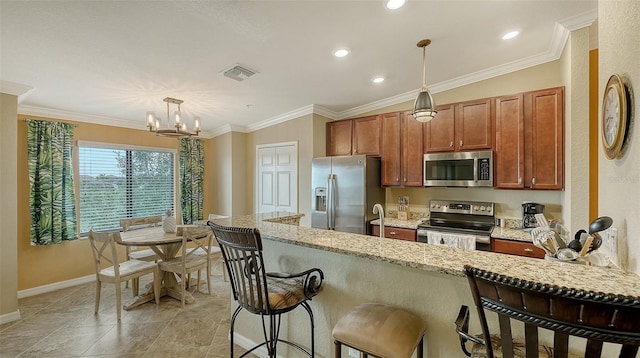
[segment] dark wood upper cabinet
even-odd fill
[[[402,145],[401,162],[403,186],[419,187],[423,186],[423,123],[416,121],[412,115],[412,111],[407,111],[402,113],[401,129],[402,133],[401,137]]]
[[[406,112],[398,112],[382,114],[382,176],[381,181],[383,186],[390,186],[421,187],[423,184],[422,176],[423,156],[423,128],[422,123],[415,120],[411,114],[411,110]]]
[[[433,152],[443,152],[454,151],[455,131],[454,133],[455,123],[455,104],[437,106],[436,108],[438,112],[435,118],[423,125],[424,133],[424,153]]]
[[[497,188],[514,189],[523,188],[524,172],[524,105],[522,93],[517,95],[501,97],[495,99],[495,123],[496,127],[495,142],[494,165],[494,186]]]
[[[401,185],[401,142],[400,137],[401,117],[400,112],[385,113],[381,116],[382,126],[382,131],[381,180],[382,186],[397,186]]]
[[[564,88],[558,87],[509,96],[495,98],[496,122],[495,142],[496,146],[494,166],[495,179],[494,184],[495,188],[519,189],[562,190],[564,185]]]
[[[370,116],[353,119],[353,131],[352,154],[357,155],[361,154],[370,155],[380,155],[381,129],[380,116]]]
[[[334,121],[326,123],[326,156],[351,155],[352,129],[353,120],[341,120],[339,121]]]
[[[483,99],[481,100],[464,102],[456,105],[456,109],[455,118],[456,122],[455,127],[455,146],[457,151],[490,149],[494,146],[492,145],[493,137],[493,128],[492,99]]]
[[[493,111],[491,98],[471,101],[441,105],[437,107],[438,112],[435,118],[424,125],[424,152],[444,152],[493,149]]]
[[[564,87],[548,89],[524,93],[525,110],[524,114],[525,122],[525,153],[529,151],[530,155],[525,160],[525,187],[536,189],[559,190],[564,188]]]
[[[366,117],[328,122],[326,126],[326,156],[353,155],[359,154],[376,156],[380,155],[381,137],[381,125],[380,116],[368,116]]]

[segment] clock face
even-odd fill
[[[610,78],[606,86],[602,102],[601,124],[602,132],[602,138],[605,155],[610,159],[617,159],[621,154],[627,133],[627,129],[629,120],[629,112],[627,107],[628,99],[627,88],[619,76],[614,74]]]
[[[617,91],[613,87],[609,87],[607,91],[604,103],[603,113],[604,137],[606,147],[611,147],[615,143],[620,123],[620,102]]]

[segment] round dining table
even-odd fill
[[[121,244],[127,246],[148,246],[156,253],[161,260],[166,261],[175,258],[180,251],[182,244],[182,238],[180,230],[176,233],[168,233],[160,226],[155,226],[121,232]],[[163,271],[160,296],[170,296],[180,301],[182,297],[182,291],[176,275],[171,272]],[[129,310],[142,304],[154,300],[153,284],[148,284],[144,293],[134,297],[130,303],[124,305],[124,310]],[[194,298],[189,292],[185,292],[185,303],[191,303],[196,302]]]

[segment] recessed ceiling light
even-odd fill
[[[385,78],[381,76],[376,76],[378,77],[375,77],[371,80],[375,83],[380,83],[384,81],[385,79]]]
[[[515,30],[513,31],[508,32],[501,37],[503,38],[501,39],[506,40],[514,38],[519,35],[519,31]]]
[[[337,57],[341,58],[346,56],[349,54],[349,50],[347,49],[342,48],[337,50],[333,53],[335,57]]]
[[[405,0],[385,0],[385,6],[387,9],[394,10],[399,8],[403,6],[405,2]]]

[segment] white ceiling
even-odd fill
[[[339,1],[1,1],[0,76],[3,92],[19,94],[19,113],[57,117],[143,129],[146,111],[153,110],[165,120],[166,107],[162,99],[168,96],[183,99],[182,110],[188,118],[201,116],[206,137],[230,130],[250,131],[314,111],[334,119],[342,118],[414,98],[422,82],[422,51],[415,44],[425,37],[433,41],[427,48],[427,84],[434,93],[559,58],[569,31],[589,25],[597,16],[597,1],[576,0],[554,1],[422,1],[410,0],[398,11],[385,10],[381,0]],[[224,77],[222,72],[237,63],[259,72],[254,76],[241,82]],[[332,56],[332,51],[341,46],[349,47],[351,54],[342,60]],[[521,36],[509,41],[500,40],[502,34],[514,28],[521,30]],[[370,80],[378,74],[387,78],[382,84],[373,84]]]

